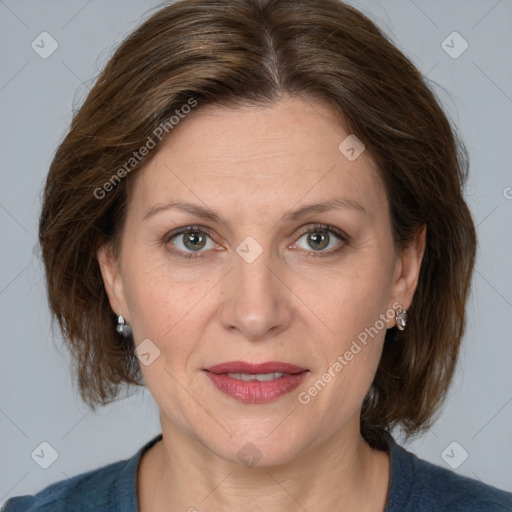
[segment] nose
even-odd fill
[[[286,284],[282,269],[277,262],[272,262],[271,254],[265,250],[253,261],[247,260],[235,253],[233,257],[233,270],[226,276],[227,281],[224,285],[223,301],[221,305],[220,317],[224,328],[230,331],[236,331],[239,336],[252,341],[267,339],[276,335],[290,325],[293,315],[293,310],[291,302],[293,294]]]

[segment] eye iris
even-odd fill
[[[327,230],[317,230],[308,235],[308,243],[312,248],[316,250],[325,248],[329,243],[330,238],[326,231]],[[321,243],[315,247],[311,243],[315,244]]]
[[[184,238],[184,244],[187,248],[191,250],[195,250],[202,249],[206,242],[206,237],[202,235],[200,231],[191,231],[183,234]],[[198,244],[199,242],[200,246],[193,244]],[[189,241],[191,244],[193,245],[189,245]]]

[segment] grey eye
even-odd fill
[[[336,239],[340,240],[340,238],[331,231],[326,229],[316,228],[301,236],[297,242],[305,238],[308,245],[310,249],[306,247],[301,247],[307,250],[313,249],[315,251],[321,251],[327,248],[332,248],[333,246],[329,247],[330,243]]]
[[[180,233],[173,236],[170,240],[177,248],[181,250],[186,252],[188,251],[197,252],[206,247],[208,239],[209,237],[205,232],[198,230],[192,230]],[[213,248],[213,241],[210,240],[212,247],[207,247],[208,248]]]

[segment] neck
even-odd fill
[[[163,440],[155,445],[145,454],[139,468],[139,499],[141,512],[151,511],[158,512],[214,510],[221,512],[256,510],[268,512],[290,512],[300,510],[331,511],[353,511],[382,512],[385,508],[390,475],[390,465],[388,453],[372,449],[360,435],[358,425],[347,425],[345,429],[326,441],[311,448],[287,463],[263,467],[249,467],[228,461],[215,454],[196,439],[171,425],[162,422]]]

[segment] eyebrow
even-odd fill
[[[281,220],[287,222],[296,221],[308,215],[315,213],[320,213],[332,210],[352,209],[368,215],[370,215],[364,207],[357,201],[342,197],[339,197],[317,203],[313,203],[302,207],[284,214]],[[221,217],[209,209],[195,204],[178,201],[173,201],[163,204],[157,204],[149,208],[142,219],[145,220],[159,213],[172,209],[178,209],[189,213],[201,219],[214,222],[219,222],[228,225]]]

